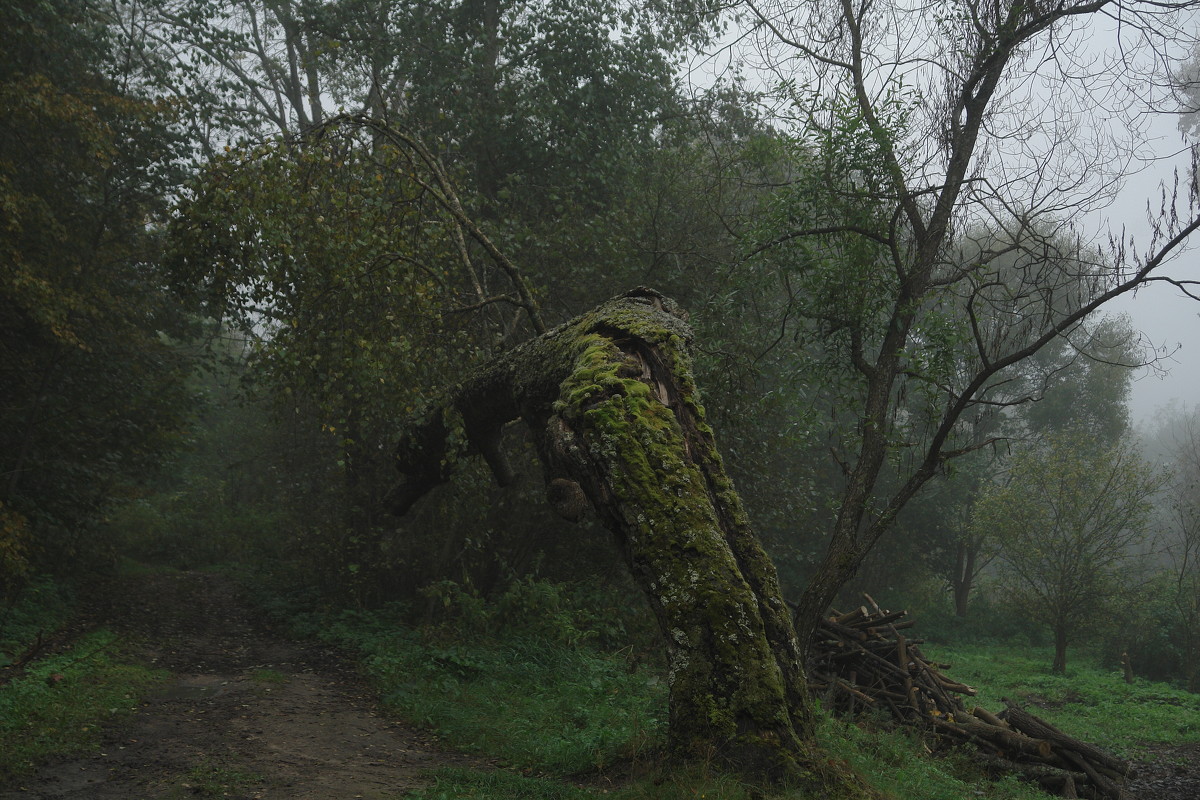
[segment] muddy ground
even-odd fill
[[[428,771],[445,766],[489,767],[486,762],[444,749],[430,736],[380,714],[376,699],[343,653],[293,641],[271,629],[241,596],[234,581],[213,573],[186,572],[132,576],[109,588],[97,606],[95,622],[128,633],[143,660],[171,671],[171,680],[143,702],[136,714],[110,728],[99,754],[49,764],[16,786],[0,787],[0,800],[179,800],[198,796],[250,800],[397,800],[429,782]],[[1200,744],[1154,749],[1137,765],[1139,776],[1128,785],[1127,800],[1200,800]]]
[[[380,715],[375,698],[347,661],[335,652],[294,642],[270,629],[240,596],[232,580],[208,573],[184,572],[127,578],[107,592],[99,614],[110,627],[132,634],[141,658],[172,673],[171,681],[144,702],[134,716],[117,724],[108,734],[100,754],[49,764],[16,787],[0,787],[0,799],[147,800],[210,797],[264,800],[394,800],[430,782],[424,773],[441,766],[483,766],[469,757],[441,749],[431,737]]]
[[[1128,800],[1200,800],[1200,742],[1177,747],[1150,747],[1151,753],[1136,765],[1138,774],[1127,786]]]

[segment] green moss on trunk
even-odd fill
[[[577,484],[616,539],[626,561],[657,616],[669,654],[670,708],[669,737],[673,752],[685,758],[714,759],[757,777],[782,780],[824,772],[812,755],[813,715],[805,686],[799,647],[773,566],[752,531],[739,498],[725,472],[692,375],[687,321],[668,299],[651,290],[639,289],[601,305],[594,311],[515,350],[454,388],[441,408],[458,408],[471,443],[487,440],[478,407],[493,409],[488,424],[499,425],[519,414],[533,429],[549,485]],[[438,444],[438,427],[446,429],[444,409],[413,425],[404,440],[400,467],[409,490],[443,478],[455,448]]]

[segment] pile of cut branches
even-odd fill
[[[992,771],[1014,772],[1040,784],[1045,789],[1065,797],[1120,798],[1123,780],[1132,776],[1132,765],[1070,736],[1006,699],[1006,709],[996,715],[976,705],[969,710],[961,698],[975,696],[976,690],[942,674],[950,666],[929,660],[919,650],[923,640],[907,638],[901,631],[914,627],[904,611],[888,612],[864,594],[867,604],[844,614],[835,610],[821,621],[811,644],[809,670],[810,688],[823,696],[827,708],[849,714],[879,708],[904,724],[923,726],[947,742],[977,746],[979,759]]]

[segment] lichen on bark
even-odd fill
[[[613,535],[624,559],[657,616],[669,657],[670,708],[669,745],[679,757],[718,760],[748,774],[776,780],[812,774],[811,735],[814,723],[801,664],[801,653],[773,566],[752,531],[738,495],[725,472],[693,378],[689,348],[692,335],[684,313],[659,292],[638,288],[504,355],[455,386],[406,431],[397,457],[402,479],[396,498],[402,511],[433,484],[447,479],[456,454],[446,421],[450,408],[461,416],[468,446],[482,451],[491,463],[504,461],[493,449],[500,426],[520,416],[532,429],[551,498],[557,508],[575,486]]]

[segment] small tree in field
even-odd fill
[[[1145,538],[1150,508],[1149,499],[1162,486],[1162,478],[1126,444],[1107,446],[1076,433],[1053,437],[1016,455],[1006,484],[987,493],[977,506],[974,527],[988,531],[1000,544],[1000,579],[1005,590],[1032,620],[1051,628],[1055,639],[1054,673],[1065,673],[1067,646],[1104,605],[1116,599],[1127,585],[1136,567],[1137,549]]]

